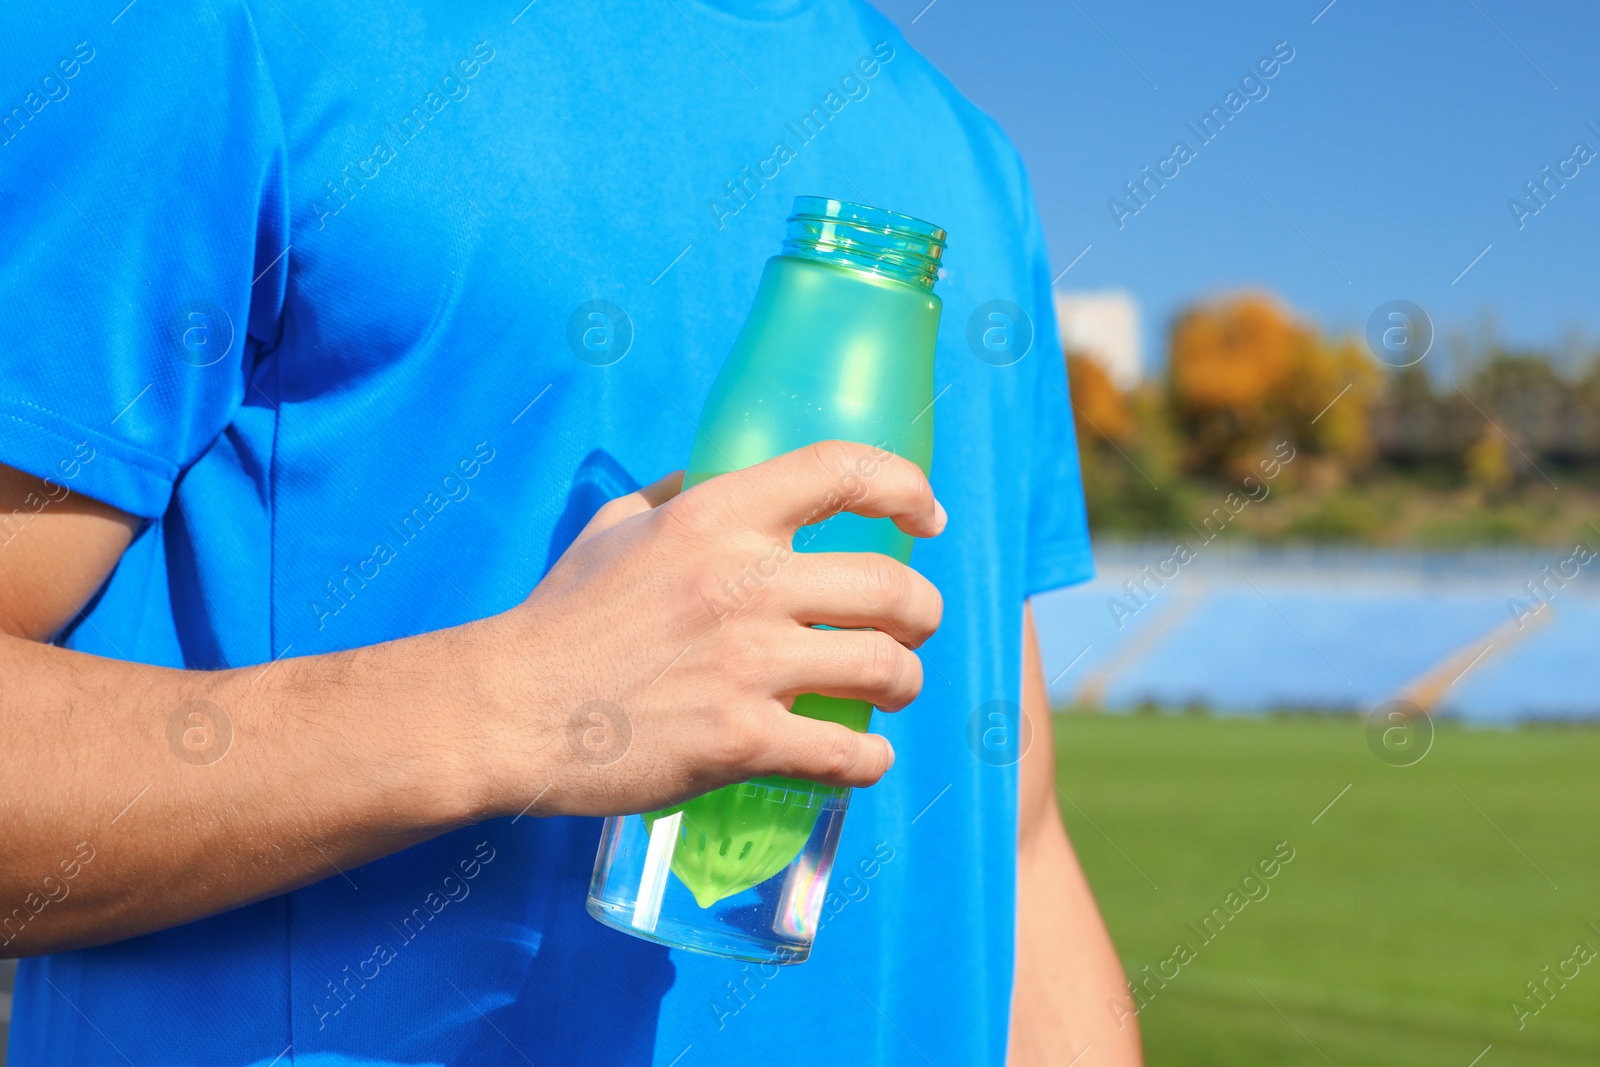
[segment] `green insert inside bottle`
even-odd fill
[[[845,793],[846,789],[777,776],[724,787],[686,802],[643,816],[647,826],[653,830],[655,821],[682,811],[678,840],[672,854],[671,871],[688,888],[701,908],[708,908],[719,901],[766,881],[787,867],[801,852],[815,827],[825,799]],[[797,698],[792,712],[814,718],[842,722],[864,732],[872,708],[864,702],[806,694]]]

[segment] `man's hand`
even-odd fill
[[[841,510],[890,519],[913,536],[935,536],[945,517],[917,467],[864,446],[834,442],[807,448],[677,494],[671,478],[606,506],[524,603],[501,616],[361,649],[218,672],[173,671],[40,645],[81,609],[116,563],[138,523],[112,509],[74,495],[39,511],[0,549],[0,901],[50,900],[0,932],[0,955],[25,955],[106,942],[177,924],[306,884],[473,821],[530,810],[538,814],[636,812],[752,776],[777,773],[841,784],[868,785],[887,771],[893,756],[884,739],[788,714],[794,696],[812,691],[900,708],[917,696],[922,674],[913,649],[938,626],[942,601],[927,581],[891,559],[863,554],[791,554],[793,531]],[[214,761],[184,760],[170,742],[172,724],[196,707],[227,718],[232,745]],[[618,708],[632,734],[622,753],[571,743],[593,707]],[[755,561],[782,563],[754,598],[733,611],[722,585]],[[0,515],[9,514],[46,483],[7,470],[0,479]]]
[[[485,642],[506,675],[501,723],[507,730],[493,810],[514,815],[550,783],[536,810],[607,815],[650,810],[728,783],[773,773],[845,786],[870,786],[893,764],[893,751],[883,737],[788,714],[795,697],[805,693],[864,700],[891,712],[914,701],[922,685],[921,661],[913,653],[940,625],[942,597],[924,577],[889,557],[868,553],[793,553],[795,530],[846,509],[865,516],[890,518],[908,534],[937,535],[946,521],[921,471],[909,462],[860,445],[829,441],[715,478],[674,497],[677,475],[604,506],[522,607],[489,623],[493,639]],[[596,706],[609,741],[590,753],[572,743]],[[515,669],[528,663],[504,648],[566,652],[538,656],[539,676]],[[752,572],[773,574],[757,590],[732,584]],[[543,731],[528,719],[529,707],[542,707]]]

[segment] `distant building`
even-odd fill
[[[1143,368],[1139,310],[1133,296],[1125,291],[1113,290],[1101,292],[1055,292],[1055,304],[1062,341],[1067,351],[1091,358],[1103,368],[1117,387],[1125,391],[1137,384],[1143,378]]]

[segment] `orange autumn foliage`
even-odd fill
[[[1287,439],[1346,470],[1368,463],[1373,453],[1367,418],[1377,385],[1377,373],[1366,353],[1350,340],[1325,338],[1318,330],[1297,320],[1271,296],[1248,293],[1191,308],[1179,316],[1172,330],[1169,369],[1170,397],[1176,425],[1185,442],[1185,465],[1191,470],[1232,476],[1249,470],[1256,456],[1274,441]]]
[[[1115,386],[1106,372],[1096,361],[1084,356],[1069,352],[1066,358],[1069,389],[1080,439],[1102,438],[1115,442],[1124,442],[1134,433],[1134,419],[1126,398]]]
[[[1274,300],[1251,293],[1225,305],[1193,308],[1179,319],[1172,334],[1171,371],[1175,399],[1182,408],[1196,412],[1249,408],[1261,403],[1284,382],[1291,370],[1294,349],[1308,341],[1308,333],[1292,321]]]

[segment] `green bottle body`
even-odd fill
[[[685,474],[685,487],[822,440],[839,439],[871,445],[911,461],[930,474],[933,444],[933,352],[942,302],[934,294],[898,281],[827,263],[780,255],[768,261],[750,313],[708,396]],[[797,532],[793,547],[802,552],[860,551],[882,553],[908,564],[914,540],[887,519],[872,519],[846,512]],[[865,702],[807,695],[797,700],[794,712],[867,730],[872,708]],[[850,495],[856,485],[841,478],[840,495]]]
[[[685,488],[819,441],[837,439],[863,443],[909,460],[930,473],[933,445],[933,364],[941,301],[928,289],[852,267],[781,254],[768,260],[750,313],[712,387],[701,416],[685,475]],[[767,879],[792,862],[815,825],[818,800],[847,790],[781,778],[763,778],[746,787],[730,786],[646,817],[647,823],[682,810],[684,838],[671,867],[704,907]],[[875,551],[908,564],[914,540],[889,521],[844,512],[796,532],[795,552]],[[797,697],[792,712],[867,731],[872,709],[867,702],[807,694]],[[751,581],[782,582],[782,572],[761,574],[739,586],[740,575],[730,575],[728,611],[736,611],[741,597],[761,595]],[[852,497],[873,473],[872,465],[839,483],[840,497]]]

